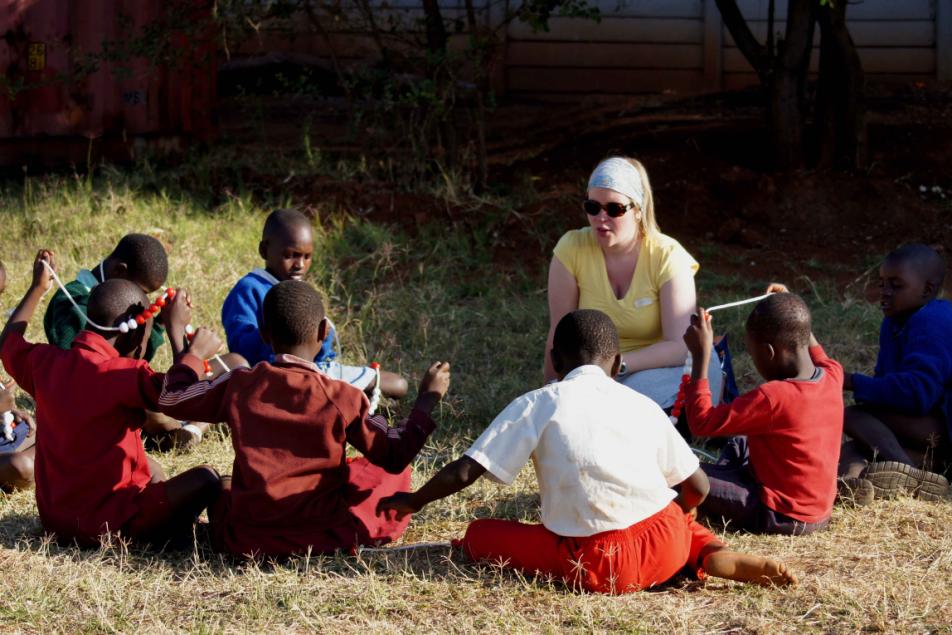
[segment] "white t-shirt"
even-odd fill
[[[481,464],[493,479],[510,485],[529,458],[533,459],[540,488],[542,524],[551,531],[565,537],[583,537],[610,530],[624,529],[662,510],[677,494],[670,488],[698,470],[698,460],[656,402],[609,378],[599,366],[589,365],[574,369],[561,381],[528,393],[512,401],[464,454]]]

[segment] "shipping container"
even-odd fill
[[[69,163],[81,165],[94,158],[127,159],[146,148],[173,152],[194,139],[205,139],[214,133],[212,111],[215,95],[216,60],[210,0],[0,0],[0,166]]]

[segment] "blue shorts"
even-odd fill
[[[23,443],[29,435],[30,427],[25,421],[20,421],[13,430],[13,441],[8,441],[0,432],[0,454],[15,452]]]

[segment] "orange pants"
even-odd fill
[[[571,586],[594,592],[618,594],[641,590],[665,582],[686,566],[701,574],[701,553],[706,546],[724,546],[710,531],[686,515],[673,501],[658,513],[625,529],[604,532],[587,537],[576,538],[559,536],[540,525],[493,519],[476,520],[468,526],[461,545],[473,560],[504,560],[508,566],[527,572],[547,574],[563,580]]]

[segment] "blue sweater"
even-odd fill
[[[256,269],[239,280],[227,296],[222,308],[222,322],[226,335],[229,351],[242,354],[252,366],[261,361],[274,361],[272,348],[261,339],[260,326],[263,322],[263,313],[264,299],[268,291],[278,283],[277,279],[264,269]],[[332,361],[336,356],[334,349],[334,328],[330,327],[321,351],[314,361],[318,363]]]
[[[883,320],[880,332],[880,347],[874,377],[858,374],[852,376],[855,398],[859,402],[890,407],[912,416],[926,415],[938,408],[945,417],[949,432],[952,437],[952,304],[944,300],[932,300],[910,316],[902,323],[888,317]]]

